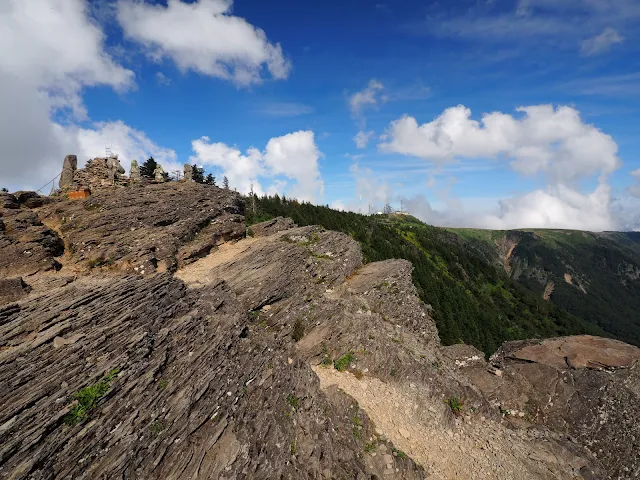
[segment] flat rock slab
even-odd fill
[[[625,368],[630,367],[635,361],[640,359],[640,348],[610,339],[591,336],[577,336],[571,337],[546,340],[536,345],[530,345],[513,352],[508,356],[514,359],[529,361],[548,365],[560,369],[564,369],[568,367],[576,369]]]

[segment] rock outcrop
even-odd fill
[[[9,387],[0,393],[1,459],[0,476],[10,478],[43,478],[87,476],[93,478],[125,477],[150,479],[239,478],[381,478],[386,467],[383,458],[362,455],[367,442],[374,437],[373,426],[351,398],[335,389],[322,394],[317,377],[297,349],[291,334],[293,325],[286,309],[271,318],[264,307],[282,301],[297,309],[307,305],[304,295],[315,297],[345,278],[360,261],[359,247],[341,235],[307,229],[296,233],[301,237],[318,238],[317,248],[333,251],[333,260],[311,258],[307,249],[278,239],[253,251],[246,263],[222,266],[217,279],[193,290],[167,273],[144,279],[137,277],[85,277],[57,291],[44,294],[0,311],[0,381]],[[425,479],[425,471],[405,457],[394,459],[394,478]],[[103,392],[87,410],[77,407],[83,394]],[[256,275],[247,275],[248,269],[263,265]],[[262,305],[264,313],[253,314],[257,309]],[[379,441],[391,451],[393,445]],[[261,280],[280,280],[269,284]]]
[[[25,283],[21,276],[16,278],[0,279],[0,305],[13,302],[27,295],[31,291],[31,287]]]
[[[59,186],[61,189],[68,188],[73,186],[75,173],[77,169],[77,155],[67,155],[64,160],[63,165],[63,169],[60,178],[59,182]]]
[[[93,191],[101,187],[117,185],[124,186],[128,184],[128,179],[124,176],[125,170],[119,163],[116,165],[113,158],[95,158],[88,161],[83,168],[76,170],[74,177],[74,185],[78,187],[86,187]]]
[[[138,164],[137,160],[133,159],[131,162],[130,168],[130,172],[129,179],[130,177],[130,182],[135,183],[139,183],[141,180],[141,175],[140,168]]]
[[[360,246],[351,237],[317,227],[296,227],[290,219],[277,219],[252,226],[252,236],[244,237],[243,202],[235,192],[190,182],[173,182],[98,190],[86,201],[61,200],[35,208],[2,209],[0,277],[26,277],[2,285],[15,296],[0,308],[0,385],[0,447],[0,478],[23,479],[82,478],[205,479],[375,479],[620,479],[637,477],[640,406],[639,349],[609,339],[573,337],[540,341],[507,342],[488,363],[481,352],[468,345],[442,346],[428,306],[421,302],[411,279],[412,265],[403,259],[363,264]],[[58,261],[58,273],[46,272],[47,261]],[[33,258],[17,254],[29,244]]]
[[[507,342],[491,358],[492,370],[497,368],[501,375],[495,376],[486,371],[486,364],[483,360],[462,369],[490,402],[498,407],[509,420],[517,425],[542,425],[564,434],[574,443],[587,449],[589,457],[597,460],[601,467],[600,474],[586,478],[632,479],[640,470],[639,442],[640,436],[640,348],[610,339],[587,336],[577,336],[543,340]]]
[[[187,163],[185,163],[183,168],[184,174],[184,178],[183,178],[185,182],[192,182],[193,180],[193,166]]]
[[[0,278],[6,278],[33,275],[37,273],[60,269],[61,265],[57,258],[64,253],[64,242],[55,231],[44,225],[35,211],[26,209],[3,208],[0,214]]]
[[[252,225],[248,228],[248,235],[258,237],[271,235],[281,231],[297,227],[293,220],[289,218],[277,217],[277,218],[256,224]]]
[[[164,170],[162,166],[158,164],[155,169],[154,172],[155,181],[159,183],[165,182],[165,174]]]

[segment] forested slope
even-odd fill
[[[453,232],[460,236],[479,253],[494,263],[504,265],[513,279],[540,295],[548,290],[550,301],[588,322],[596,325],[629,343],[640,345],[640,234],[636,232],[604,232],[600,233],[560,230],[487,231],[455,228]],[[508,259],[498,245],[513,247]]]
[[[443,344],[451,344],[461,342],[471,344],[491,355],[505,340],[580,334],[607,335],[603,329],[567,312],[553,303],[543,300],[541,295],[513,279],[488,251],[484,254],[477,248],[455,233],[439,228],[429,226],[410,216],[366,216],[275,197],[254,198],[256,206],[254,215],[251,199],[247,200],[246,219],[249,224],[279,216],[289,216],[300,226],[317,224],[329,229],[347,233],[360,242],[367,262],[395,258],[410,260],[414,266],[413,279],[422,300],[433,307],[433,313]]]

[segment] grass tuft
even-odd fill
[[[345,371],[349,366],[355,359],[355,357],[352,353],[348,352],[338,359],[334,361],[334,365],[335,369],[341,372]]]
[[[65,417],[64,422],[68,425],[73,426],[78,424],[85,420],[89,411],[95,408],[99,400],[107,394],[111,387],[111,383],[119,372],[119,368],[114,368],[97,383],[93,385],[84,388],[74,394],[74,398],[77,402],[69,413]]]

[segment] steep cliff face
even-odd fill
[[[61,264],[57,271],[30,270],[25,280],[32,288],[0,308],[0,478],[285,479],[314,478],[502,479],[631,478],[638,467],[632,443],[640,436],[637,411],[621,406],[640,399],[637,371],[639,349],[605,339],[592,363],[578,361],[580,354],[591,355],[588,343],[566,367],[533,358],[526,365],[543,365],[542,370],[520,368],[523,347],[506,346],[490,366],[480,351],[465,345],[442,347],[429,307],[419,299],[411,279],[412,265],[403,259],[363,264],[360,245],[349,236],[314,226],[297,228],[285,219],[253,227],[253,237],[242,238],[242,202],[232,193],[212,187],[175,184],[99,192],[90,200],[77,203],[62,201],[19,212],[49,222],[53,215],[60,223],[49,230],[68,250],[52,257]],[[546,368],[572,386],[558,401],[543,403]],[[597,429],[584,429],[582,411],[596,405]],[[504,414],[536,401],[536,415]],[[92,254],[114,259],[111,264],[87,266]],[[23,266],[6,261],[6,275],[21,276]],[[624,428],[625,446],[614,447],[616,428]],[[69,244],[92,247],[69,252]]]

